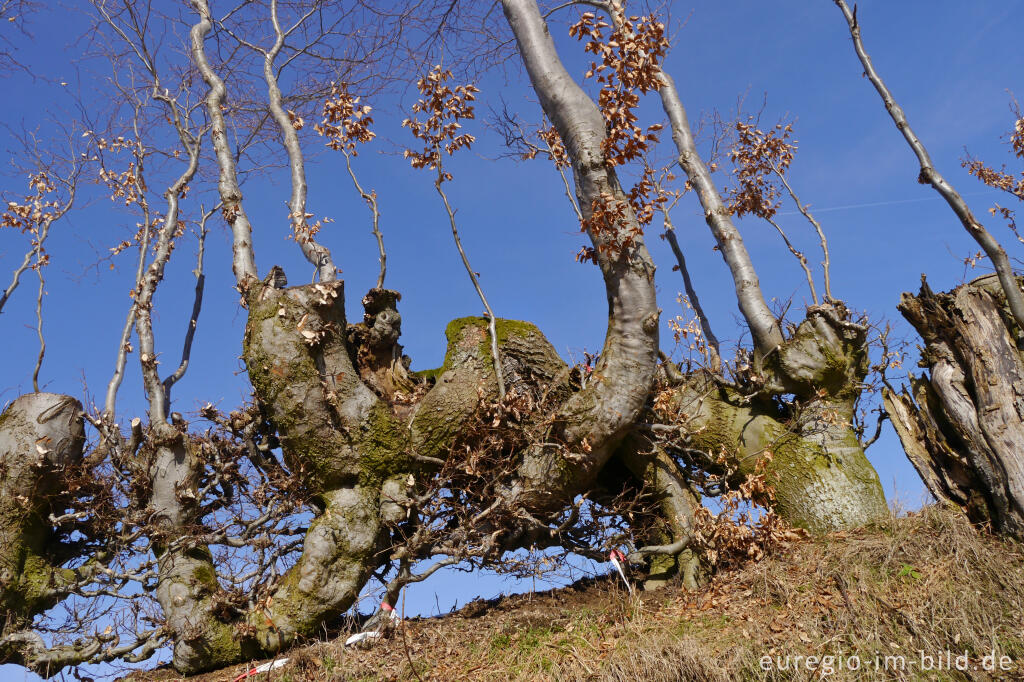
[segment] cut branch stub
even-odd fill
[[[498,393],[492,365],[487,319],[480,316],[455,319],[446,328],[448,347],[442,368],[419,374],[436,376],[436,384],[417,406],[411,425],[414,446],[419,455],[444,458],[463,425],[474,413],[481,400],[496,400]],[[528,322],[500,319],[495,320],[502,368],[508,390],[531,395],[537,403],[546,395],[553,398],[568,396],[568,367],[536,326]]]
[[[1006,302],[1001,283],[995,275],[987,275],[946,293],[934,294],[924,281],[919,295],[904,294],[898,307],[906,319],[919,331],[925,343],[921,363],[929,372],[912,381],[913,393],[886,394],[886,408],[907,453],[934,497],[962,506],[975,521],[990,521],[996,529],[1024,539],[1024,357],[1020,348],[1020,332]]]

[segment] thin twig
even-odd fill
[[[39,281],[39,286],[36,306],[37,328],[37,333],[40,347],[32,378],[34,392],[39,393],[38,378],[45,353],[46,347],[43,331],[43,321],[42,310],[45,281],[42,270],[43,266],[41,249],[37,257],[36,270]]]
[[[823,256],[823,268],[825,296],[825,302],[833,301],[830,279],[830,254],[827,239],[820,224],[812,215],[806,205],[802,203],[785,176],[774,163],[770,163],[774,172],[778,176],[802,215],[812,224],[819,238]]]
[[[451,228],[455,243],[467,272],[480,299],[488,314],[488,330],[490,338],[492,361],[498,387],[499,400],[504,400],[506,393],[497,340],[496,319],[461,243],[454,214],[442,185],[444,177],[438,154],[437,170],[438,174],[435,187],[442,199],[450,221]]]
[[[377,241],[379,253],[379,263],[380,269],[376,287],[381,290],[384,286],[386,271],[386,253],[383,241],[383,236],[379,228],[379,221],[380,215],[375,191],[366,192],[358,181],[351,164],[351,156],[348,150],[342,146],[341,150],[345,157],[347,170],[357,191],[370,208],[372,219],[372,231]]]
[[[784,231],[778,223],[771,217],[765,216],[764,219],[776,229],[782,238],[785,244],[790,251],[797,259],[805,273],[813,300],[816,306],[819,302],[813,280],[813,276],[809,268],[805,255],[793,245]]]
[[[190,360],[190,354],[199,316],[202,308],[205,280],[203,268],[205,240],[207,233],[206,221],[218,210],[219,206],[207,211],[201,209],[202,215],[199,226],[197,267],[193,272],[197,280],[195,290],[193,307],[183,344],[182,356],[179,365],[173,373],[164,379],[163,384],[165,395],[165,409],[169,411],[171,400],[171,389],[186,373]]]

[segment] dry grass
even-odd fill
[[[708,587],[695,593],[669,587],[630,598],[614,580],[598,580],[542,595],[509,597],[495,603],[475,603],[448,617],[407,621],[405,630],[367,650],[345,650],[339,640],[315,643],[291,652],[289,665],[256,679],[260,682],[330,682],[345,680],[647,680],[961,680],[1024,679],[1024,549],[1018,544],[999,540],[974,530],[956,513],[929,508],[876,528],[791,543],[778,555],[716,577]],[[922,654],[935,657],[948,651],[955,657],[966,652],[969,670],[922,671]],[[986,653],[1013,659],[1011,670],[985,672]],[[230,682],[243,666],[194,678],[194,682]],[[783,658],[790,655],[790,670],[762,669],[762,656]],[[794,656],[833,656],[832,666],[797,664]],[[137,674],[136,680],[173,680],[168,670]],[[859,671],[848,670],[856,660],[861,663]]]

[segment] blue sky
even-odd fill
[[[823,223],[833,252],[833,292],[852,308],[892,323],[898,336],[915,339],[895,308],[901,291],[916,291],[923,272],[937,291],[986,272],[985,263],[966,271],[962,260],[978,250],[934,191],[917,183],[917,164],[860,69],[839,11],[829,1],[707,1],[671,4],[677,21],[668,66],[693,121],[716,109],[727,115],[744,95],[748,112],[758,110],[766,93],[765,121],[793,117],[800,147],[790,175],[794,186]],[[1008,90],[1023,94],[1024,55],[1016,47],[1024,2],[890,2],[862,1],[859,13],[866,47],[940,170],[966,197],[980,218],[997,198],[959,168],[964,148],[996,165],[1012,160],[1002,139],[1012,125]],[[596,267],[576,265],[572,257],[583,243],[556,173],[546,163],[503,160],[500,142],[479,123],[466,128],[479,136],[478,144],[452,161],[450,191],[467,252],[497,315],[535,322],[566,358],[601,348],[606,321],[605,293]],[[355,160],[362,183],[378,191],[389,258],[388,286],[402,292],[403,342],[416,370],[437,366],[444,355],[444,325],[454,317],[481,313],[481,306],[464,272],[428,173],[410,169],[399,151],[412,138],[397,125],[414,96],[409,93],[376,102],[378,140]],[[118,336],[128,309],[133,255],[95,267],[98,258],[132,230],[132,217],[99,199],[54,228],[46,298],[47,355],[41,378],[47,390],[100,397],[112,370]],[[69,88],[88,93],[100,65],[75,62],[81,50],[78,7],[44,9],[27,24],[33,40],[13,35],[23,61],[49,81],[12,71],[2,82],[8,98],[3,120],[10,129],[37,128],[45,138],[53,118],[70,109]],[[208,400],[229,409],[247,398],[249,388],[238,357],[245,317],[232,286],[229,234],[219,223],[208,238],[206,303],[199,324],[191,370],[175,389],[174,409],[189,413]],[[338,158],[318,153],[308,160],[311,212],[336,219],[322,234],[345,278],[350,318],[359,317],[359,299],[376,279],[376,250],[364,206],[349,184]],[[689,195],[676,208],[674,220],[705,310],[726,347],[742,335],[731,282],[693,196]],[[311,274],[287,234],[287,176],[278,172],[245,187],[261,274],[275,262],[298,284]],[[34,280],[28,277],[0,317],[6,350],[0,363],[0,402],[30,390],[35,353]],[[767,297],[793,299],[792,320],[810,299],[800,270],[768,224],[743,220],[741,227]],[[157,341],[166,369],[176,364],[191,302],[194,241],[181,243],[157,297]],[[869,453],[890,499],[917,507],[924,490],[889,427]],[[442,575],[409,591],[407,610],[430,612],[437,592],[441,606],[506,589],[502,580]],[[540,121],[539,109],[515,67],[481,80],[479,117],[504,100],[528,122]],[[675,300],[682,284],[666,245],[653,229],[647,238],[655,259],[663,319],[679,313]],[[145,412],[139,374],[132,363],[118,402],[122,419]],[[10,272],[25,251],[22,236],[0,231],[0,272]],[[791,235],[815,262],[815,236],[796,214],[780,216]],[[556,25],[553,30],[569,69],[582,76],[583,52]],[[987,224],[1014,257],[1022,252],[1004,225],[989,217]],[[12,196],[23,192],[23,182],[11,173],[2,186]],[[24,679],[22,671],[0,666],[0,679]],[[651,124],[662,119],[652,100],[644,109]],[[306,138],[308,151],[320,146],[316,138]],[[671,349],[671,337],[665,328],[662,346]]]

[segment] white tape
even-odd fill
[[[281,659],[278,659],[258,666],[251,671],[250,672],[251,675],[272,671],[285,665],[290,659],[288,658]]]
[[[381,638],[382,634],[378,631],[368,631],[355,634],[349,637],[345,642],[345,646],[349,646],[366,641],[374,641]]]
[[[634,589],[627,577],[625,573],[624,568],[620,560],[624,560],[625,558],[621,552],[617,550],[612,550],[609,554],[609,558],[614,567],[615,567],[626,585],[631,595],[633,593]]]

